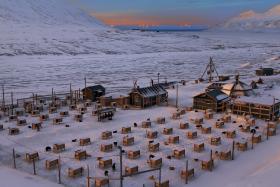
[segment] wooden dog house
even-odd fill
[[[128,167],[127,165],[125,168],[125,175],[131,175],[139,173],[138,172],[138,166]]]
[[[150,128],[151,126],[151,121],[143,121],[142,124],[142,128]]]
[[[47,114],[41,114],[39,118],[39,119],[41,122],[45,121],[49,119],[49,115]]]
[[[89,138],[81,138],[79,141],[79,145],[82,146],[90,145],[91,143],[91,139]]]
[[[132,151],[134,150],[130,150],[128,151],[127,152],[127,157],[130,159],[135,159],[140,158],[140,150]]]
[[[74,178],[79,177],[83,175],[84,169],[83,167],[80,167],[75,169],[71,168],[68,168],[68,177]]]
[[[75,159],[80,160],[88,158],[87,157],[87,152],[84,150],[76,150],[74,156]]]
[[[83,115],[81,114],[76,114],[74,117],[75,121],[78,122],[82,122],[83,120]]]
[[[222,151],[219,153],[219,158],[222,160],[231,160],[231,151],[230,150],[226,152]]]
[[[45,168],[50,170],[53,169],[57,168],[59,164],[59,160],[57,159],[53,159],[55,160],[46,160],[45,163]]]
[[[214,115],[212,112],[207,113],[209,112],[205,113],[204,116],[206,119],[213,119]]]
[[[60,153],[64,151],[65,151],[65,144],[54,144],[53,147],[53,152],[56,153]]]
[[[179,128],[181,129],[185,129],[189,128],[189,123],[180,123]]]
[[[186,170],[181,170],[180,175],[182,179],[186,179],[186,176],[189,180],[189,178],[194,177],[194,168],[190,169],[189,169],[187,173]]]
[[[55,107],[49,107],[49,114],[52,114],[57,112],[57,108]]]
[[[108,159],[106,160],[99,160],[99,168],[104,169],[111,167],[112,167],[112,159]]]
[[[165,124],[166,120],[165,121],[165,117],[158,117],[156,121],[158,125],[159,124]]]
[[[19,118],[15,115],[10,115],[9,117],[9,121],[15,121]]]
[[[211,132],[211,127],[202,127],[201,129],[201,133],[204,134],[210,134]]]
[[[197,138],[197,131],[188,131],[187,134],[187,138],[189,139],[193,139]]]
[[[101,187],[107,185],[109,185],[109,179],[107,178],[95,178],[94,185],[95,183],[95,187]]]
[[[169,180],[159,183],[160,182],[155,182],[155,183],[154,187],[169,187]]]
[[[32,126],[32,130],[40,130],[42,127],[42,123],[32,123],[32,124],[31,128]]]
[[[215,145],[216,146],[221,144],[221,137],[211,137],[210,139],[210,143],[211,145]]]
[[[109,152],[113,150],[113,144],[101,144],[100,147],[100,151],[105,152]]]
[[[104,131],[103,133],[102,131],[101,138],[103,140],[105,140],[113,138],[112,137],[112,131]]]
[[[17,124],[18,126],[22,126],[27,125],[27,123],[26,119],[17,119]]]
[[[174,120],[179,119],[180,119],[181,113],[180,112],[176,112],[172,114],[172,119],[176,119]]]
[[[205,161],[202,160],[201,163],[201,169],[205,170],[212,171],[214,167],[214,161],[213,160]]]
[[[218,119],[215,123],[215,128],[219,128],[220,129],[224,127],[224,121],[222,121]]]
[[[69,116],[69,112],[67,111],[62,111],[61,113],[60,111],[60,116],[63,117]]]
[[[168,143],[178,144],[179,142],[179,136],[169,136],[168,139]]]
[[[39,153],[37,152],[33,152],[35,153],[26,153],[25,156],[25,160],[29,162],[32,162],[34,159],[34,161],[38,161],[39,159]]]
[[[164,128],[163,130],[163,134],[168,135],[172,134],[173,132],[173,128]]]
[[[40,115],[40,111],[38,110],[32,110],[31,112],[31,116],[34,117],[38,117]]]
[[[232,139],[236,137],[236,131],[234,130],[229,130],[227,131],[226,132],[226,137],[228,138],[232,138]]]
[[[237,150],[240,151],[246,151],[248,148],[248,143],[246,142],[238,142],[236,143],[237,147]]]
[[[255,135],[255,137],[254,135],[252,139],[253,143],[260,143],[262,139],[261,140],[261,135]]]
[[[132,133],[131,132],[131,127],[122,127],[121,133],[124,134]]]
[[[159,151],[160,144],[158,143],[149,143],[148,146],[148,150],[151,152],[155,152]]]
[[[185,157],[185,149],[177,150],[179,149],[174,149],[173,152],[173,157],[177,158],[175,159],[180,159],[184,157]]]
[[[159,168],[162,164],[162,158],[157,158],[159,159],[150,159],[149,158],[148,163],[151,168]]]
[[[53,125],[58,125],[62,123],[63,122],[63,118],[59,117],[57,117],[53,119]]]
[[[9,135],[18,135],[20,132],[19,128],[9,128]]]
[[[202,152],[204,149],[204,143],[198,143],[200,144],[195,143],[193,147],[193,150],[196,152]]]
[[[148,137],[146,138],[153,139],[157,138],[158,134],[158,132],[156,131],[147,131],[146,136]]]
[[[125,146],[129,146],[134,144],[134,137],[129,137],[125,136],[124,138],[123,136],[123,145]]]

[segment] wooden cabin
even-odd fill
[[[107,178],[95,178],[94,185],[96,187],[101,187],[107,185],[109,186],[109,179]]]
[[[78,122],[82,122],[83,120],[83,115],[81,114],[76,114],[74,117],[75,121]]]
[[[149,158],[148,163],[151,168],[160,168],[158,167],[162,166],[162,158],[156,158],[154,159],[150,159]]]
[[[210,134],[211,132],[211,127],[203,127],[202,125],[201,132],[203,134]]]
[[[133,88],[131,92],[129,93],[130,99],[130,104],[132,107],[139,108],[144,108],[152,106],[161,104],[162,103],[167,103],[168,99],[168,93],[162,86],[158,85],[153,85],[153,86],[141,88],[139,87]]]
[[[179,136],[169,136],[168,139],[168,143],[177,144],[179,143]]]
[[[239,115],[251,115],[257,118],[268,120],[275,120],[280,113],[280,101],[276,100],[272,97],[269,96],[247,97],[244,96],[234,100],[232,104],[232,108],[231,108],[233,113]]]
[[[147,120],[148,121],[143,121],[142,124],[142,128],[151,128],[151,123],[152,125],[151,121]]]
[[[68,168],[68,172],[66,173],[68,173],[68,177],[74,178],[83,176],[84,168],[82,167],[80,167],[75,169],[71,168]]]
[[[42,123],[32,123],[32,127],[31,125],[32,130],[40,130],[42,127]]]
[[[87,157],[87,152],[84,150],[76,150],[74,156],[75,159],[80,160],[88,158]]]
[[[64,117],[69,116],[69,112],[67,111],[61,111],[60,114],[61,117]]]
[[[206,110],[207,109],[211,109],[215,112],[221,112],[225,111],[230,100],[228,96],[219,90],[210,90],[203,93],[194,96],[193,101],[193,108],[196,109]]]
[[[146,136],[148,137],[146,138],[153,139],[157,138],[158,134],[158,132],[156,131],[147,131]]]
[[[181,129],[185,129],[189,128],[189,123],[185,123],[181,122],[179,125],[180,130]]]
[[[260,143],[262,141],[260,133],[259,135],[254,135],[252,139],[253,143]]]
[[[272,68],[261,68],[263,67],[260,68],[255,71],[257,76],[270,76],[274,74],[274,69]]]
[[[214,161],[212,160],[208,160],[210,161],[201,161],[201,169],[205,170],[212,171],[214,167]]]
[[[99,160],[99,168],[104,169],[112,167],[112,159],[102,160],[103,159]]]
[[[123,136],[123,145],[125,146],[129,146],[134,144],[134,137],[129,137],[125,136],[124,138]]]
[[[17,119],[17,124],[18,126],[22,126],[27,125],[27,123],[26,119]]]
[[[46,160],[45,163],[45,168],[49,170],[57,168],[59,165],[59,160],[58,159],[54,159],[52,160]]]
[[[159,124],[165,124],[166,120],[165,121],[165,117],[158,117],[156,121],[158,125]]]
[[[101,144],[100,147],[100,151],[103,152],[111,152],[113,149],[113,144]]]
[[[128,95],[120,93],[111,93],[100,97],[99,100],[101,106],[106,107],[119,107],[123,109],[125,109],[129,108],[130,102],[130,97]]]
[[[41,122],[45,121],[49,119],[49,115],[47,114],[41,114],[39,118],[39,119]]]
[[[139,173],[138,172],[138,166],[128,167],[127,165],[125,168],[125,175],[131,175]]]
[[[65,144],[54,144],[53,147],[53,152],[56,153],[60,153],[64,151],[65,151]]]
[[[58,125],[62,123],[63,122],[63,118],[59,117],[57,117],[53,119],[53,125]]]
[[[189,168],[187,173],[186,170],[181,170],[180,175],[182,179],[184,179],[189,178],[187,179],[194,177],[194,168],[190,169]]]
[[[9,135],[18,135],[20,132],[19,128],[9,128]]]
[[[155,183],[154,187],[169,187],[169,180],[159,183],[157,180]]]
[[[236,137],[236,131],[234,130],[229,130],[227,131],[226,132],[226,137],[228,138],[232,138],[232,139]]]
[[[219,154],[220,161],[221,160],[231,160],[231,151],[230,150],[225,152],[223,151],[222,150]]]
[[[102,131],[101,138],[103,140],[107,140],[112,138],[112,131],[104,131],[103,133]]]
[[[140,150],[132,151],[134,150],[130,150],[128,151],[127,152],[127,157],[130,159],[135,159],[140,158]]]
[[[185,149],[174,149],[173,152],[173,157],[177,159],[180,159],[185,157]]]
[[[211,145],[215,145],[216,146],[221,144],[221,137],[211,137],[210,139],[210,143]]]
[[[149,143],[148,146],[148,150],[151,152],[155,152],[159,151],[160,144],[158,143]]]
[[[203,151],[204,151],[204,143],[195,143],[193,147],[193,149],[194,151],[199,153]]]
[[[122,134],[126,134],[131,133],[131,127],[122,127],[121,132]]]
[[[83,89],[82,88],[83,100],[90,100],[94,102],[98,100],[101,96],[104,96],[106,92],[105,93],[105,88],[101,85],[96,85],[88,87],[87,87]]]
[[[82,146],[90,145],[91,143],[91,139],[89,138],[81,138],[79,141],[79,145]]]
[[[224,121],[221,121],[219,118],[215,123],[215,128],[219,128],[220,129],[224,127]]]
[[[168,135],[172,134],[173,132],[173,128],[164,128],[163,130],[163,134]]]
[[[33,160],[36,161],[40,160],[39,159],[39,153],[37,152],[33,152],[35,153],[26,153],[25,156],[25,160],[29,162],[33,162]]]
[[[198,134],[197,136],[197,131],[188,131],[187,134],[187,138],[189,139],[193,139],[197,138]]]
[[[32,110],[31,112],[31,116],[34,117],[38,117],[40,115],[40,111],[38,110]]]

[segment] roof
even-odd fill
[[[241,95],[250,95],[252,90],[252,88],[250,86],[243,82],[238,79],[235,82],[226,84],[222,86],[222,89],[220,90],[229,96],[234,95],[233,93],[236,92],[240,92],[245,93]],[[241,93],[237,94],[238,95]]]
[[[216,100],[217,101],[229,100],[229,99],[228,95],[227,95],[221,91],[219,90],[209,90],[211,91],[207,91],[204,93],[199,94],[194,97],[199,97],[203,95],[206,95]]]
[[[83,92],[85,89],[89,89],[95,91],[102,91],[106,89],[101,85],[93,85],[95,86],[90,86],[82,89]]]
[[[153,97],[155,96],[167,94],[167,92],[162,86],[158,85],[153,85],[153,86],[141,88],[137,88],[132,90],[132,92],[137,92],[143,96],[144,97]]]
[[[233,102],[240,103],[248,103],[264,105],[269,105],[269,106],[271,105],[280,103],[280,101],[276,99],[275,99],[271,96],[261,95],[263,96],[252,97],[244,96],[240,97]]]
[[[275,69],[271,68],[260,68],[256,70],[269,71],[273,71]]]

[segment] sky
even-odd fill
[[[140,26],[149,25],[209,25],[209,26],[221,23],[234,16],[236,16],[245,11],[250,10],[258,12],[263,12],[280,3],[280,0],[75,0],[80,2],[83,7],[92,15],[109,25],[142,25]]]

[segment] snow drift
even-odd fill
[[[238,16],[233,18],[226,22],[223,26],[223,28],[227,29],[236,30],[279,30],[280,28],[280,5],[278,5],[274,7],[263,13],[257,13],[251,10],[242,13]]]

